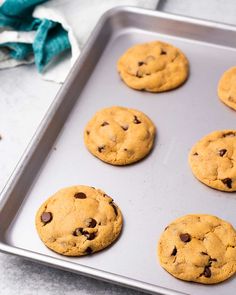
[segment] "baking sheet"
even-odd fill
[[[54,102],[3,193],[3,199],[0,209],[0,247],[2,251],[18,255],[56,267],[114,282],[157,294],[233,294],[236,287],[236,277],[215,286],[206,286],[177,280],[162,269],[157,261],[156,252],[157,242],[165,226],[176,218],[189,213],[203,213],[216,215],[227,220],[236,226],[236,195],[213,190],[202,184],[194,178],[188,165],[187,158],[189,150],[198,139],[214,130],[235,128],[235,112],[221,103],[217,97],[216,89],[219,78],[224,71],[233,65],[236,59],[236,31],[234,27],[134,8],[118,8],[107,13],[99,23],[88,44]],[[34,221],[36,210],[46,198],[61,188],[78,184],[91,185],[102,189],[108,194],[112,196],[123,212],[124,226],[120,239],[111,247],[94,255],[78,258],[63,257],[47,249],[40,240],[35,230]],[[154,122],[157,128],[157,139],[152,153],[142,161],[133,165],[122,167],[117,167],[106,164],[97,159],[86,150],[83,141],[83,131],[87,122],[98,109],[115,105],[136,108],[147,114]],[[188,81],[181,87],[172,91],[157,94],[141,92],[130,89],[121,81],[116,70],[116,61],[125,50],[134,44],[152,41],[156,39],[170,43],[180,48],[188,57],[191,69]]]

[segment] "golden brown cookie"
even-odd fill
[[[218,87],[218,95],[222,102],[231,108],[235,110],[236,110],[236,67],[232,67],[223,74],[219,82]]]
[[[46,246],[57,253],[68,256],[80,256],[90,254],[101,250],[105,248],[115,241],[121,232],[122,224],[122,217],[121,212],[117,205],[113,202],[113,199],[100,190],[90,187],[81,185],[62,189],[45,201],[39,209],[36,216],[36,228],[41,239]]]
[[[158,245],[158,254],[161,266],[171,274],[177,278],[183,280],[196,282],[206,284],[212,284],[222,282],[236,273],[236,232],[232,225],[225,221],[215,216],[202,214],[195,214],[193,215],[187,215],[179,218],[166,227],[160,238]]]
[[[193,173],[196,178],[205,184],[215,189],[229,192],[236,191],[236,167],[235,163],[236,159],[236,130],[223,130],[221,131],[215,131],[204,137],[194,145],[189,154],[189,163],[191,167]]]
[[[187,59],[183,53],[178,48],[166,43],[158,41],[147,43],[139,44],[130,48],[122,55],[118,61],[117,66],[118,71],[123,81],[130,87],[139,90],[143,90],[151,92],[161,92],[176,88],[185,82],[188,76],[189,70],[189,64]]]
[[[92,154],[107,163],[115,165],[126,165],[138,161],[146,156],[152,148],[154,142],[155,132],[155,127],[151,120],[143,113],[137,110],[115,106],[99,110],[88,123],[84,132],[84,137],[85,145]]]

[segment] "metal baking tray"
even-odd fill
[[[218,80],[224,71],[235,64],[236,56],[236,27],[136,8],[123,7],[111,10],[102,17],[65,83],[59,92],[3,192],[0,208],[0,247],[1,251],[21,256],[44,264],[127,286],[155,294],[234,294],[236,287],[236,277],[217,285],[207,286],[183,281],[176,279],[162,269],[157,260],[156,249],[159,237],[166,225],[176,218],[189,213],[206,213],[216,215],[227,220],[236,226],[236,193],[224,193],[209,188],[194,178],[188,165],[187,156],[192,145],[203,136],[214,130],[236,128],[235,112],[220,102],[216,92]],[[110,247],[94,255],[79,258],[63,257],[47,249],[40,240],[35,229],[34,220],[37,209],[46,198],[61,188],[76,184],[91,185],[102,189],[112,196],[123,212],[124,226],[120,239]],[[83,142],[83,130],[87,122],[98,109],[114,105],[119,105],[138,109],[144,112],[154,121],[158,132],[155,146],[151,154],[141,162],[130,166],[118,167],[106,164],[91,155],[86,149]],[[129,88],[121,81],[116,70],[116,61],[126,49],[135,44],[157,39],[168,42],[180,48],[188,57],[191,69],[188,81],[176,90],[158,94],[136,91]]]

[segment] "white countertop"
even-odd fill
[[[34,66],[23,66],[17,68],[6,70],[0,72],[0,134],[2,138],[0,142],[0,190],[2,189],[17,163],[45,114],[60,87],[60,85],[42,80],[37,73]],[[0,294],[8,295],[21,294],[58,294],[105,294],[109,295],[128,294],[141,294],[143,293],[128,289],[81,276],[39,265],[10,255],[0,254]],[[192,0],[163,0],[159,6],[162,10],[175,13],[201,18],[212,19],[228,23],[236,24],[236,3],[232,0],[200,0],[196,1]]]

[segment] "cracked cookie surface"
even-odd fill
[[[166,43],[158,41],[147,43],[139,44],[128,49],[120,58],[117,63],[117,69],[123,81],[130,87],[139,90],[144,90],[150,92],[161,92],[176,88],[185,82],[188,76],[189,68],[189,64],[187,59],[183,53],[178,48]]]
[[[101,160],[110,164],[117,165],[127,165],[138,161],[145,157],[151,150],[154,142],[155,134],[155,127],[151,120],[143,113],[137,110],[115,106],[99,110],[88,123],[84,132],[84,141],[86,146],[90,152]]]
[[[191,167],[193,173],[196,178],[205,184],[215,189],[229,192],[236,191],[236,130],[224,130],[220,131],[215,131],[204,137],[194,145],[189,154],[189,163]]]
[[[86,186],[81,185],[62,189],[45,201],[39,209],[36,215],[36,228],[41,239],[46,246],[57,253],[68,256],[81,256],[93,253],[103,249],[116,240],[120,233],[122,228],[122,215],[120,210],[111,197],[107,195],[101,190]]]
[[[235,110],[236,110],[236,67],[232,67],[223,74],[219,82],[218,87],[218,95],[222,102],[231,108]]]
[[[162,267],[175,277],[183,280],[196,282],[206,284],[212,284],[222,282],[236,273],[236,232],[232,225],[225,221],[215,216],[203,214],[187,215],[177,219],[167,226],[160,238],[158,245],[158,254],[160,263]]]

